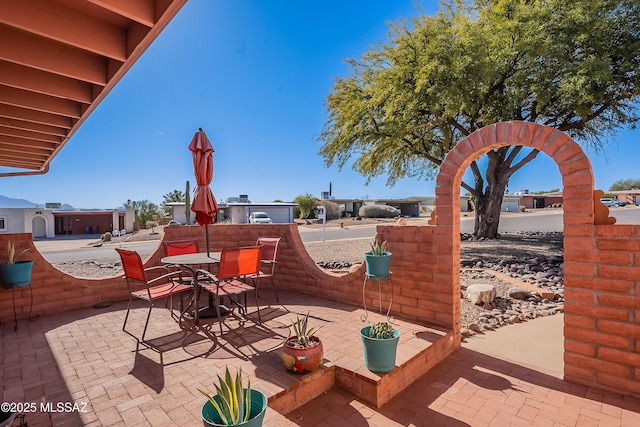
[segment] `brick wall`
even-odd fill
[[[612,225],[613,219],[608,217],[608,209],[599,202],[601,192],[596,190],[589,160],[578,145],[563,133],[533,123],[507,122],[485,127],[461,141],[447,156],[440,169],[436,184],[436,212],[434,224],[426,226],[378,226],[378,238],[388,241],[393,255],[391,263],[394,291],[392,314],[400,318],[450,327],[453,340],[448,352],[460,346],[460,277],[460,224],[459,189],[463,172],[475,158],[491,149],[505,145],[516,144],[537,148],[555,161],[562,175],[564,189],[565,277],[565,379],[571,381],[622,393],[640,395],[640,299],[638,295],[640,275],[640,227],[633,225]],[[280,289],[317,295],[362,306],[362,285],[364,278],[364,265],[348,276],[323,272],[308,256],[295,225],[270,224],[260,225],[212,225],[208,229],[211,250],[254,244],[258,236],[282,237],[275,279]],[[99,280],[74,278],[59,272],[43,259],[32,244],[30,234],[0,235],[0,260],[6,259],[6,241],[11,238],[21,247],[33,248],[29,256],[35,261],[32,280],[35,315],[44,315],[89,306],[104,300],[122,300],[128,298],[125,282],[117,277]],[[201,249],[206,247],[203,227],[166,227],[165,240],[199,239]],[[0,290],[0,322],[12,321],[11,290]],[[23,319],[28,316],[29,295],[26,289],[15,290],[18,318]],[[367,305],[373,307],[378,301],[377,289],[372,286],[366,293]],[[162,255],[160,247],[147,261],[146,266],[158,264]],[[382,282],[383,294],[389,295],[392,283]]]
[[[452,327],[455,307],[459,307],[459,299],[453,297],[453,288],[444,282],[433,283],[438,275],[437,258],[441,258],[440,249],[435,240],[435,226],[379,226],[379,238],[388,240],[390,249],[393,253],[391,265],[394,291],[392,313],[395,317]],[[278,263],[274,278],[280,292],[290,291],[321,296],[327,298],[346,302],[362,307],[362,289],[364,278],[364,265],[348,276],[329,273],[318,267],[308,255],[300,237],[295,224],[240,224],[208,226],[210,251],[254,244],[259,236],[282,238],[278,252]],[[120,276],[104,279],[81,279],[64,274],[50,265],[38,252],[32,243],[30,234],[0,235],[0,259],[6,259],[6,243],[8,239],[18,242],[18,246],[32,248],[28,256],[35,261],[32,276],[32,289],[34,293],[33,314],[43,316],[50,314],[93,305],[104,300],[124,300],[128,298],[126,283]],[[198,226],[165,227],[165,240],[198,239],[201,250],[206,248],[205,228]],[[12,320],[11,290],[1,290],[0,295],[0,322]],[[19,319],[27,319],[29,308],[29,294],[27,288],[16,290],[16,305]],[[377,286],[367,286],[366,296],[368,308],[378,303]],[[163,255],[160,244],[155,253],[145,262],[145,266],[158,265]],[[383,304],[388,304],[392,283],[382,281]]]
[[[639,225],[613,225],[616,219],[609,217],[609,209],[599,202],[603,191],[594,189],[594,179],[589,160],[579,146],[565,134],[548,127],[526,122],[504,122],[480,129],[458,143],[441,166],[436,185],[436,234],[438,242],[443,244],[442,253],[437,261],[439,273],[433,282],[453,284],[454,289],[459,289],[459,189],[463,173],[473,160],[492,149],[507,145],[520,145],[536,148],[553,159],[559,168],[563,181],[565,288],[565,380],[625,394],[640,395],[640,298],[638,294],[640,285]],[[459,310],[454,310],[454,317],[459,319]]]

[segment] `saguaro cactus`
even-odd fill
[[[185,208],[186,224],[189,225],[191,224],[191,215],[190,188],[190,184],[188,180],[186,181],[185,202]]]

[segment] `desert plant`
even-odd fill
[[[370,338],[381,339],[389,339],[394,337],[394,330],[391,324],[387,322],[377,322],[370,328],[369,335]]]
[[[372,255],[377,256],[382,256],[385,252],[386,254],[387,241],[383,241],[381,244],[377,239],[373,241],[375,242],[370,243],[371,251]]]
[[[15,245],[12,241],[8,241],[7,244],[7,264],[15,264],[16,260],[25,253],[29,252],[29,247],[21,251],[16,255]]]
[[[219,401],[218,403],[213,396],[202,390],[198,389],[209,401],[215,409],[224,425],[236,425],[248,421],[250,415],[251,405],[251,394],[250,379],[245,390],[242,385],[241,368],[236,374],[235,378],[232,377],[227,366],[224,379],[218,375],[218,380],[219,384],[214,384]]]
[[[112,240],[112,236],[111,232],[106,232],[101,236],[101,240],[106,242],[110,242]]]
[[[385,205],[365,205],[359,208],[358,215],[367,218],[396,218],[399,214],[397,209],[391,206]]]
[[[332,201],[328,200],[321,200],[316,202],[316,206],[325,206],[325,215],[327,220],[334,220],[340,218],[342,215],[342,211],[340,205]]]
[[[312,341],[311,339],[314,335],[321,327],[308,328],[308,322],[309,312],[301,319],[298,314],[296,321],[292,321],[292,325],[296,339],[287,342],[291,344],[295,343],[296,346],[300,348],[305,348],[312,347],[317,345],[317,341]]]

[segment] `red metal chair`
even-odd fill
[[[277,238],[259,237],[256,243],[256,246],[262,246],[263,248],[261,259],[261,268],[257,276],[260,279],[269,279],[277,301],[279,304],[279,300],[274,282],[274,274],[277,261],[277,252],[279,243],[282,238]]]
[[[223,321],[220,312],[220,306],[221,298],[228,296],[232,303],[236,304],[245,319],[247,312],[247,299],[246,294],[251,291],[255,291],[256,304],[258,316],[258,323],[261,323],[259,306],[257,293],[257,274],[259,273],[261,256],[263,248],[262,246],[254,246],[235,249],[227,249],[222,251],[219,266],[218,274],[214,275],[205,270],[198,270],[198,274],[207,274],[212,282],[200,284],[201,288],[210,293],[215,299],[214,303],[220,326],[221,334]],[[244,306],[241,305],[239,299],[240,295],[244,295]],[[256,283],[254,287],[246,281],[249,279],[254,280]],[[238,295],[238,300],[234,300],[231,296]]]
[[[163,242],[163,250],[165,256],[170,256],[186,254],[195,253],[199,253],[199,245],[197,240],[183,240],[181,241],[167,241]]]
[[[123,331],[124,331],[135,337],[136,336],[125,330],[133,298],[141,299],[149,302],[149,308],[141,340],[144,341],[153,306],[153,301],[166,297],[170,298],[175,294],[180,294],[184,292],[191,291],[193,286],[181,284],[175,280],[181,275],[181,271],[167,272],[167,268],[163,266],[152,267],[145,269],[140,256],[137,252],[125,249],[115,248],[121,259],[130,295],[127,311],[123,325]],[[154,278],[149,279],[149,273],[160,270],[164,271],[164,273]]]

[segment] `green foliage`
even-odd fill
[[[609,191],[620,191],[625,190],[640,189],[640,179],[627,179],[625,180],[619,180],[613,183],[609,189]]]
[[[317,345],[310,340],[312,336],[313,337],[320,327],[308,328],[308,323],[309,311],[302,320],[297,314],[296,318],[296,322],[292,321],[292,326],[295,334],[297,338],[296,340],[299,346],[303,348],[311,347]]]
[[[377,256],[381,256],[386,252],[387,242],[388,241],[383,241],[381,244],[377,239],[372,243],[370,243],[372,255]]]
[[[394,331],[392,325],[387,322],[377,322],[370,328],[369,333],[369,338],[382,339],[391,339],[394,335]]]
[[[249,421],[251,406],[251,394],[250,379],[245,391],[243,390],[242,381],[242,373],[241,368],[236,374],[235,378],[232,377],[227,366],[224,379],[218,375],[218,380],[219,384],[214,384],[216,389],[216,393],[219,397],[220,401],[219,405],[212,396],[206,392],[198,389],[211,403],[225,426],[236,425]]]
[[[309,217],[315,208],[316,203],[319,199],[315,198],[308,193],[297,197],[292,201],[298,205],[299,218],[304,219],[309,218]]]
[[[134,201],[129,200],[123,205],[126,207],[133,207],[135,214],[135,220],[141,225],[146,225],[147,221],[151,221],[158,216],[159,210],[158,206],[148,200]]]
[[[390,26],[387,42],[376,45],[358,59],[349,59],[350,73],[337,79],[326,99],[327,118],[318,140],[323,143],[320,152],[328,167],[335,163],[342,169],[354,156],[353,169],[368,179],[386,174],[388,186],[405,177],[424,179],[433,178],[447,153],[463,138],[483,127],[501,121],[528,121],[555,127],[593,149],[601,149],[609,136],[625,126],[634,126],[640,119],[636,105],[640,95],[640,3],[636,0],[549,1],[535,0],[444,0],[436,16],[422,16]],[[502,147],[487,153],[485,175],[475,160],[471,165],[473,184],[463,182],[462,186],[471,193],[481,218],[490,203],[501,198],[511,176],[538,155],[538,151],[517,147]]]
[[[178,190],[174,190],[171,192],[163,195],[163,200],[161,204],[161,208],[166,216],[172,216],[172,210],[168,203],[175,202],[183,202],[185,197],[184,193]]]

